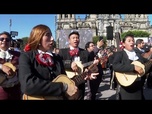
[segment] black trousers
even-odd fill
[[[127,87],[125,87],[118,85],[117,88],[116,96],[117,98],[115,99],[120,100],[145,100],[143,92],[143,88],[142,83],[141,81],[135,81],[133,84]]]
[[[90,80],[90,84],[91,96],[91,100],[95,100],[96,98],[96,94],[98,90],[99,86],[101,82],[102,77],[101,76],[100,74],[98,77],[97,75],[97,78],[93,80]]]
[[[99,75],[96,76],[97,78],[93,80],[90,80],[90,84],[91,94],[91,100],[95,100],[96,98],[96,94],[99,88],[100,84],[102,80],[103,72],[103,68],[102,70],[101,64],[98,64],[98,69]]]
[[[85,94],[85,83],[83,83],[78,86],[79,92],[79,96],[78,100],[84,100]]]
[[[152,88],[152,72],[150,72],[147,78],[147,86],[148,88]]]

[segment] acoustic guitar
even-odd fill
[[[120,85],[125,86],[130,86],[137,78],[142,76],[148,72],[152,64],[152,62],[150,61],[149,61],[144,64],[140,63],[142,62],[136,61],[132,61],[134,62],[130,63],[141,67],[144,71],[144,73],[140,75],[138,73],[134,72],[127,72],[123,73],[119,72],[115,72],[115,75]]]
[[[81,61],[75,61],[76,65],[77,63],[78,68],[77,72],[71,71],[66,70],[66,75],[70,78],[72,78],[76,75],[82,74],[84,70],[84,68],[94,63],[93,62],[93,61],[88,62],[83,64],[82,63]],[[93,72],[96,72],[96,68],[94,69],[95,71]],[[93,68],[92,69],[93,71]]]
[[[11,76],[6,76],[8,75],[1,70],[0,73],[0,86],[3,86],[3,82],[4,82],[8,79],[13,77],[17,74],[13,73],[15,74]],[[16,68],[11,62],[7,62],[2,65],[4,65],[9,67],[15,72],[16,72]]]
[[[78,75],[76,75],[72,78],[70,78],[66,75],[62,74],[57,76],[52,82],[61,82],[65,83],[69,85],[75,86],[79,86],[80,84],[85,83],[85,82],[84,78],[86,77],[86,73],[84,72]],[[63,96],[55,97],[57,96],[31,96],[24,94],[23,95],[22,99],[25,100],[63,100]],[[64,96],[65,97],[66,97],[70,100],[78,100],[79,98],[79,93],[77,93],[74,97]],[[94,66],[96,65],[92,64],[88,67],[88,70],[92,72],[95,71],[95,67]],[[96,69],[96,73],[98,70],[99,69]]]

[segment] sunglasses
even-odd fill
[[[10,38],[0,38],[0,41],[3,41],[5,39],[6,42],[9,42],[10,40]]]

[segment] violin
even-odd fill
[[[105,50],[102,50],[98,52],[98,56],[100,61],[100,63],[103,69],[107,68],[108,55],[107,54]]]
[[[102,62],[100,62],[103,69],[107,68],[107,66],[108,56],[104,56],[101,61]]]

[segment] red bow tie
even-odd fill
[[[39,64],[41,64],[45,66],[53,66],[54,64],[53,58],[48,54],[44,54],[40,53],[42,54],[38,54],[37,53],[36,58]]]
[[[74,56],[78,56],[78,49],[72,49],[74,50],[70,50],[69,53],[72,57]]]

